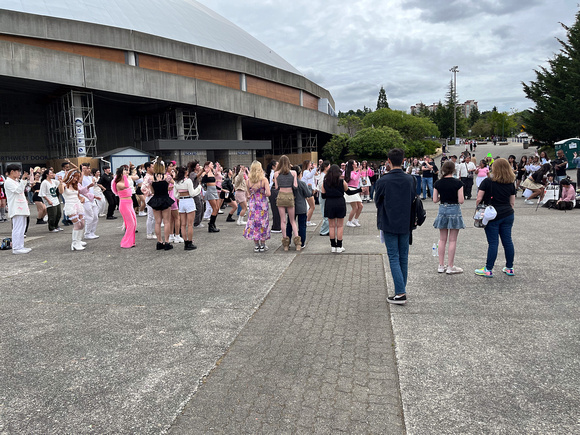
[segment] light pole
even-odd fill
[[[459,73],[458,66],[453,66],[450,70],[453,74],[453,78],[454,82],[453,87],[454,109],[454,144],[457,144],[456,125],[456,110],[457,106],[456,81],[456,75],[458,71]]]

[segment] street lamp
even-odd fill
[[[458,66],[453,66],[450,70],[453,74],[453,78],[454,82],[453,86],[454,110],[454,140],[455,144],[457,144],[456,123],[456,116],[457,112],[456,110],[457,106],[456,85],[456,75],[458,71],[459,73]]]

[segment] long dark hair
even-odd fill
[[[266,172],[266,177],[269,181],[270,179],[270,175],[273,169],[277,162],[277,161],[273,159],[267,164],[265,174]]]
[[[185,179],[186,169],[185,167],[178,167],[176,177],[174,178],[174,182],[180,182],[184,180]]]
[[[348,183],[350,181],[351,177],[351,173],[353,170],[354,164],[354,160],[350,159],[352,160],[348,160],[344,176],[344,180]]]
[[[121,181],[123,177],[123,172],[126,168],[128,171],[129,167],[126,165],[121,165],[121,166],[117,168],[115,177],[114,182],[115,183],[117,183]]]
[[[342,172],[339,166],[333,163],[330,167],[324,179],[324,184],[331,188],[338,188],[343,181],[341,178]]]

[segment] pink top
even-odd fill
[[[360,179],[360,173],[357,171],[351,171],[350,176],[351,177],[349,182],[347,183],[349,187],[358,188]]]
[[[129,182],[127,176],[123,174],[123,181],[126,187],[126,188],[120,191],[118,191],[115,180],[112,181],[111,186],[112,191],[121,198],[131,198],[132,194],[132,190],[129,186]]]
[[[363,178],[366,177],[372,177],[374,175],[374,171],[370,168],[366,168],[368,169],[361,170],[361,175]]]
[[[564,201],[568,201],[572,202],[575,198],[576,194],[571,184],[570,186],[563,186],[562,191],[562,195],[561,200]]]
[[[489,173],[489,167],[481,168],[478,167],[476,173],[477,171],[477,177],[487,177]]]

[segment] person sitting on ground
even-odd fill
[[[526,204],[532,205],[535,203],[531,200],[534,198],[539,197],[540,203],[541,205],[544,196],[546,179],[548,174],[551,169],[551,165],[547,163],[540,167],[540,169],[536,171],[524,181],[521,186],[532,191],[532,193],[525,201]]]
[[[560,182],[561,188],[562,186],[562,191],[560,199],[556,203],[556,208],[560,210],[572,210],[574,206],[574,202],[576,195],[576,193],[569,179],[565,178]]]

